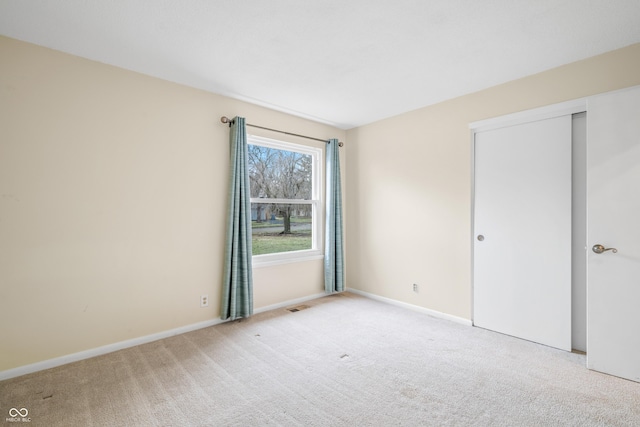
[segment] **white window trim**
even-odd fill
[[[313,188],[311,200],[278,199],[269,199],[270,201],[285,204],[311,204],[313,212],[311,217],[314,219],[312,229],[312,249],[252,256],[252,267],[256,268],[296,262],[324,259],[322,231],[324,227],[322,223],[324,202],[321,197],[322,193],[323,159],[324,150],[314,147],[276,140],[248,134],[247,143],[251,145],[256,145],[288,151],[293,151],[312,156],[312,176]],[[265,199],[256,198],[251,198],[251,203],[265,202]]]

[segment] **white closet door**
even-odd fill
[[[498,129],[475,133],[474,264],[474,325],[565,350],[571,349],[571,115]]]
[[[588,103],[587,128],[587,238],[588,245],[587,270],[587,366],[592,369],[636,381],[640,380],[640,295],[640,86],[630,89],[589,98]],[[598,254],[592,250],[595,245],[602,245],[603,249],[616,248],[617,253],[610,249]]]

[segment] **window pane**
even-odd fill
[[[312,249],[312,204],[283,204],[251,203],[253,255],[259,255]]]
[[[249,144],[248,149],[248,161],[251,197],[256,198],[301,199],[310,200],[312,196],[312,156],[313,155]]]

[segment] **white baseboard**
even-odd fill
[[[281,308],[295,305],[304,302],[326,296],[326,293],[320,293],[288,301],[267,306],[254,310],[254,315],[259,313]]]
[[[472,321],[470,320],[429,309],[419,306],[380,296],[352,288],[348,288],[347,291],[372,299],[390,304],[439,318],[444,319],[468,326],[472,326]]]
[[[151,342],[226,322],[220,318],[197,323],[115,343],[79,352],[18,367],[0,372],[0,381],[52,368],[74,362],[106,354],[120,350]],[[472,321],[436,311],[358,290],[349,288],[347,291],[369,298],[444,319],[471,326]],[[263,307],[254,310],[255,314],[289,306],[326,296],[325,292]]]
[[[3,380],[47,369],[90,358],[147,343],[204,328],[225,322],[221,319],[213,319],[177,328],[131,339],[63,356],[3,371],[0,372],[0,380]]]
[[[106,354],[120,350],[151,342],[215,325],[226,322],[227,321],[218,318],[160,332],[103,346],[63,356],[34,363],[3,371],[0,371],[0,381],[52,368],[74,362]],[[271,305],[254,310],[255,314],[275,309],[294,305],[324,296],[324,292],[276,304]]]

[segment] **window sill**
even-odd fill
[[[252,257],[252,268],[258,268],[279,265],[297,262],[300,262],[323,259],[324,255],[320,252],[316,251],[311,251],[303,253],[288,253],[280,254],[258,255]]]

